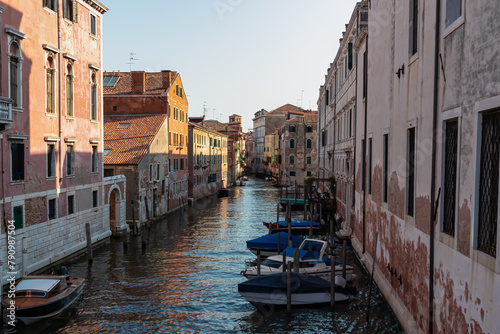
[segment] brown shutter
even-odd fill
[[[73,20],[71,20],[75,23],[79,22],[78,21],[78,17],[77,2],[76,0],[75,0],[73,0]]]

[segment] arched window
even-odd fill
[[[312,133],[313,131],[313,130],[312,126],[307,126],[307,131],[308,133]]]
[[[295,148],[295,143],[294,139],[290,139],[290,148]]]
[[[46,113],[52,114],[55,113],[55,74],[54,61],[54,57],[51,53],[47,58],[46,65]]]
[[[294,164],[294,156],[292,155],[290,156],[289,157],[289,164]]]
[[[310,149],[312,148],[312,141],[311,139],[307,139],[306,146],[309,150]]]
[[[66,70],[66,115],[70,117],[74,117],[73,98],[73,68],[72,63],[68,63]]]
[[[90,89],[91,101],[91,120],[97,120],[97,76],[96,71],[92,71],[91,78],[91,85]]]
[[[289,128],[289,132],[295,132],[295,126],[290,126]]]
[[[12,100],[12,107],[21,107],[21,55],[21,51],[19,45],[17,41],[13,41],[10,46],[9,52],[10,54],[9,60],[10,72],[10,97]]]

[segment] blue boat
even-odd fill
[[[291,221],[292,234],[307,234],[309,231],[311,223],[310,221]],[[268,223],[270,222],[263,222],[264,226],[268,229],[270,224],[272,229],[272,230],[285,231],[288,229],[287,222],[285,221],[280,221],[278,225],[276,222]],[[317,234],[318,233],[325,232],[327,228],[327,224],[322,224],[318,222],[313,222],[313,233]]]
[[[282,232],[272,234],[268,235],[265,235],[261,237],[247,241],[247,247],[252,253],[257,254],[257,251],[260,251],[260,255],[264,257],[279,254],[278,249],[278,233],[280,237],[280,243],[279,251],[283,250],[288,247],[288,233]],[[299,247],[301,243],[301,238],[296,236],[292,235],[292,247]]]
[[[287,306],[287,272],[281,272],[279,273],[258,277],[238,284],[238,292],[248,301],[254,305],[264,305]],[[317,305],[330,303],[331,297],[331,282],[318,277],[292,272],[291,275],[292,288],[291,295],[291,306]],[[335,301],[345,301],[349,299],[349,294],[345,287],[345,280],[336,276],[335,285]]]

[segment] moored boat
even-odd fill
[[[16,285],[14,298],[5,298],[1,303],[4,310],[4,321],[10,321],[8,308],[13,301],[15,308],[15,319],[22,321],[26,326],[39,321],[57,315],[72,305],[75,301],[83,292],[84,278],[74,278],[68,281],[65,276],[54,276],[48,275],[46,276],[26,276]]]
[[[219,191],[219,197],[225,197],[229,196],[229,189],[225,188],[220,188]]]
[[[291,230],[292,234],[307,234],[311,227],[311,221],[291,221]],[[286,221],[280,221],[278,225],[276,222],[269,223],[271,222],[263,222],[263,224],[268,230],[270,225],[273,231],[288,231],[288,226]],[[327,225],[317,222],[313,222],[312,230],[314,234],[325,232],[327,229]]]
[[[289,205],[290,202],[291,209],[303,209],[305,204],[307,204],[310,202],[307,200],[302,199],[286,198],[280,198],[279,201],[280,205],[285,208]]]
[[[287,272],[281,272],[274,274],[260,277],[244,282],[238,284],[238,291],[244,298],[255,306],[262,305],[273,305],[278,307],[287,305]],[[291,305],[295,306],[318,305],[330,303],[331,299],[331,282],[318,277],[292,272],[291,275]],[[345,280],[336,277],[335,282],[335,302],[345,301],[349,299],[349,294],[345,287]]]
[[[247,248],[253,253],[257,255],[258,250],[260,253],[261,257],[265,257],[279,254],[283,250],[288,247],[288,233],[282,232],[277,233],[269,234],[258,238],[247,241]],[[292,235],[292,247],[299,247],[301,243],[301,238],[296,236]],[[278,233],[279,235],[279,248],[280,252],[278,252]]]
[[[299,247],[299,273],[317,276],[327,280],[331,280],[331,261],[326,255],[327,242],[314,239],[305,239]],[[283,255],[273,255],[264,260],[260,267],[260,275],[263,276],[274,274],[283,271]],[[257,265],[252,263],[248,265],[246,269],[240,273],[250,280],[258,276]],[[288,247],[283,251],[285,252],[286,262],[294,262],[294,253],[296,248]],[[346,263],[346,280],[351,281],[357,276],[353,274],[353,267]],[[344,267],[343,263],[339,261],[335,261],[335,275],[338,276],[342,275]]]

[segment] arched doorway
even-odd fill
[[[113,234],[116,234],[117,230],[117,228],[120,224],[121,221],[120,216],[120,208],[121,196],[120,192],[118,188],[113,187],[110,191],[109,196],[109,216],[110,228]]]

